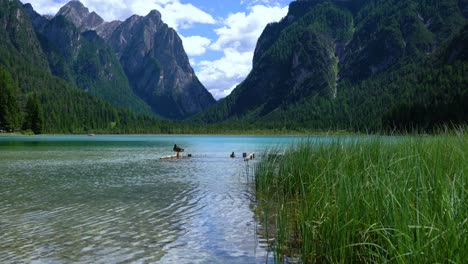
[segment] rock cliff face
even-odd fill
[[[69,2],[59,10],[56,16],[64,16],[78,28],[82,31],[92,30],[96,31],[98,35],[105,39],[107,39],[122,21],[117,21],[107,22],[96,13],[94,12],[89,12],[89,9],[84,6],[80,1],[74,0]]]
[[[72,49],[74,54],[85,54],[74,51],[81,50],[97,51],[96,55],[103,56],[103,61],[108,61],[101,49],[87,49],[82,44],[100,46],[99,40],[104,41],[93,32],[81,34],[67,33],[67,30],[58,29],[59,20],[53,22],[39,15],[34,13],[30,5],[23,6],[19,0],[0,0],[0,129],[18,131],[34,127],[26,117],[28,113],[28,98],[35,97],[36,110],[42,108],[44,116],[44,133],[89,133],[99,131],[119,132],[121,127],[137,127],[143,118],[137,117],[127,110],[114,107],[108,102],[90,95],[91,91],[85,92],[61,78],[55,76],[51,73],[52,69],[56,64],[49,66],[49,61],[60,61],[65,62],[62,52],[67,53],[68,48],[57,49],[52,53],[45,49],[46,36],[40,33],[48,26],[56,32],[71,37],[63,43],[81,43],[81,49]],[[78,63],[84,68],[89,68],[91,73],[100,74],[102,69],[95,70],[96,57],[85,55],[87,63]],[[77,58],[67,57],[70,63],[74,63]],[[79,74],[80,78],[90,77],[90,74]],[[106,79],[105,83],[113,85],[116,84]],[[113,52],[115,60],[115,65],[120,65]],[[76,29],[70,22],[66,21],[71,27]],[[91,81],[88,86],[95,86]],[[39,108],[36,97],[41,104]],[[75,36],[81,40],[76,42]],[[40,133],[40,128],[35,130]],[[59,44],[61,39],[57,37]],[[151,120],[149,117],[143,120]],[[52,45],[47,47],[53,49]]]
[[[199,81],[190,65],[181,40],[175,31],[167,26],[161,19],[161,15],[158,11],[154,10],[144,17],[134,15],[123,22],[118,21],[106,22],[95,13],[91,12],[79,1],[71,1],[60,9],[56,17],[63,16],[82,31],[93,30],[111,46],[115,52],[135,94],[147,103],[157,114],[167,118],[178,119],[184,118],[204,110],[215,102],[212,96]]]
[[[126,73],[136,93],[142,98],[158,113],[166,117],[178,119],[186,117],[201,111],[212,105],[215,101],[211,94],[201,84],[190,65],[181,40],[175,31],[167,26],[161,19],[161,14],[153,9],[146,17],[132,16],[117,27],[109,39],[108,42],[116,51]]]
[[[30,17],[43,50],[47,56],[51,71],[55,75],[71,83],[93,95],[103,99],[116,106],[132,109],[134,112],[151,115],[152,113],[151,108],[141,99],[135,95],[114,51],[93,31],[86,31],[82,32],[69,20],[61,15],[56,16],[49,20],[41,16],[34,11],[30,5],[26,5],[22,7]],[[88,25],[93,24],[82,20],[78,19],[79,15],[83,16],[87,13],[87,9],[81,12],[74,9],[69,9],[69,14],[74,14],[75,22]],[[75,5],[83,6],[78,2],[70,2]]]
[[[205,113],[199,117],[208,122],[215,122],[246,117],[253,119],[265,116],[276,111],[282,111],[313,97],[319,97],[333,102],[339,92],[337,88],[341,82],[356,84],[399,66],[406,61],[416,61],[428,57],[439,47],[441,43],[462,28],[466,21],[466,2],[455,0],[442,0],[437,2],[426,0],[410,0],[406,1],[390,0],[367,1],[363,0],[298,0],[290,3],[288,15],[282,21],[268,25],[257,42],[253,60],[253,69],[247,78],[231,94]]]
[[[71,1],[61,8],[55,16],[64,16],[78,28],[92,29],[96,27],[105,21],[95,13],[90,13],[88,9],[81,2],[77,1]]]
[[[0,3],[0,48],[4,51],[10,51],[7,53],[18,53],[17,55],[27,62],[35,65],[44,70],[49,71],[49,66],[45,55],[28,16],[21,8],[17,1],[1,0]],[[0,61],[2,61],[1,57],[9,55],[7,54],[0,54]],[[24,49],[28,51],[28,55],[23,53]]]

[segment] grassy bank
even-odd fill
[[[338,140],[326,143],[306,142],[293,147],[283,155],[266,155],[257,167],[255,182],[258,207],[257,215],[263,226],[262,231],[271,241],[275,254],[275,259],[282,262],[285,257],[299,260],[304,263],[324,262],[341,263],[382,262],[403,263],[464,263],[468,257],[468,135],[443,135],[441,136],[361,139],[356,141]]]

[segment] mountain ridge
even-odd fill
[[[215,100],[198,79],[189,62],[188,57],[185,52],[180,38],[175,30],[167,26],[162,20],[161,13],[156,10],[152,10],[145,16],[134,15],[122,22],[112,22],[108,23],[94,15],[80,2],[75,0],[68,3],[56,14],[61,15],[72,21],[83,30],[95,30],[115,52],[134,92],[138,96],[148,104],[154,112],[164,117],[172,119],[182,119],[197,113],[214,104]]]
[[[151,114],[152,112],[149,106],[134,94],[116,56],[110,47],[99,37],[92,31],[83,31],[78,28],[70,21],[61,15],[55,16],[49,20],[37,14],[31,6],[24,5],[23,8],[30,16],[37,35],[40,41],[43,50],[47,56],[52,73],[91,94],[107,101],[116,106],[129,108],[137,113],[144,114]]]
[[[123,21],[116,20],[109,22],[106,21],[95,12],[94,11],[90,12],[88,8],[83,5],[80,1],[76,0],[72,0],[66,4],[57,12],[56,16],[64,16],[73,23],[76,27],[82,31],[94,30],[100,36],[104,39],[108,39],[111,34]]]
[[[215,103],[214,99],[197,78],[190,64],[187,56],[183,48],[182,41],[176,32],[161,20],[161,15],[158,11],[154,10],[145,16],[132,16],[118,26],[108,40],[118,55],[123,66],[136,92],[157,112],[167,117],[178,119],[192,115],[205,109]]]
[[[209,123],[224,122],[233,122],[284,123],[296,126],[303,122],[305,126],[322,129],[383,129],[385,116],[389,110],[380,107],[398,108],[398,96],[387,94],[391,90],[386,83],[381,96],[390,99],[390,104],[382,103],[363,115],[368,117],[368,125],[360,121],[346,121],[342,118],[350,113],[341,112],[338,107],[353,109],[364,106],[360,104],[350,105],[344,96],[357,97],[347,91],[362,95],[361,101],[367,101],[357,87],[370,85],[368,80],[392,75],[395,70],[408,64],[416,65],[423,64],[444,45],[446,39],[455,34],[467,23],[466,15],[461,8],[460,2],[456,0],[446,0],[435,2],[423,0],[400,1],[396,0],[386,0],[366,1],[358,0],[342,1],[300,0],[290,3],[288,15],[279,22],[269,24],[259,38],[254,55],[252,70],[245,80],[235,88],[231,94],[203,113],[198,115],[193,119]],[[370,97],[378,96],[368,90]],[[349,116],[346,120],[356,120],[356,118]],[[446,66],[441,66],[436,71],[442,70]],[[296,114],[287,109],[296,109]],[[459,78],[459,76],[451,76],[448,78]],[[414,101],[418,96],[412,94]],[[410,94],[403,90],[399,93]],[[419,88],[406,87],[410,90]],[[335,115],[328,112],[335,111]],[[308,113],[306,117],[301,113]]]
[[[21,3],[15,0],[0,0],[0,103],[0,130],[11,132],[19,131],[23,129],[35,129],[28,123],[28,103],[32,97],[39,104],[38,109],[43,109],[44,125],[43,130],[31,131],[37,133],[87,133],[91,131],[102,131],[113,132],[124,131],[138,124],[148,123],[147,119],[156,122],[148,117],[142,118],[127,110],[115,107],[105,101],[93,96],[86,92],[58,77],[53,75],[49,66],[48,57],[44,52],[28,14]]]
[[[154,124],[153,119],[115,108],[108,103],[129,108],[140,114],[159,112],[165,118],[181,119],[191,117],[194,125],[210,123],[224,124],[228,127],[253,127],[261,129],[300,130],[354,130],[371,132],[420,129],[426,131],[439,126],[468,124],[468,77],[466,73],[468,69],[468,30],[466,2],[454,0],[409,0],[339,1],[305,0],[292,2],[287,16],[278,23],[269,24],[259,38],[254,54],[252,70],[245,80],[227,97],[216,103],[194,74],[177,33],[163,22],[159,11],[151,11],[145,16],[134,16],[115,25],[115,29],[105,38],[89,28],[103,25],[99,19],[82,5],[75,3],[82,11],[61,12],[78,17],[79,28],[63,15],[47,18],[34,12],[31,5],[21,5],[19,1],[0,0],[0,81],[6,84],[1,93],[0,129],[16,129],[26,102],[35,97],[43,105],[46,131],[59,131],[72,132]],[[146,110],[141,112],[128,104],[132,95]]]
[[[118,106],[129,107],[137,112],[146,114],[152,112],[159,116],[172,119],[182,119],[197,113],[214,104],[215,100],[198,79],[190,64],[181,40],[175,31],[162,21],[160,12],[153,10],[146,16],[133,16],[123,21],[106,22],[96,13],[92,12],[79,1],[73,0],[64,5],[52,19],[46,19],[34,11],[31,5],[24,5],[24,9],[29,15],[40,37],[43,49],[47,51],[49,62],[52,66],[52,73]],[[90,31],[95,31],[103,41],[99,41],[94,36],[91,42],[84,36],[90,36]],[[121,80],[111,85],[106,85],[105,80],[110,81],[114,79]],[[87,64],[88,71],[81,67],[80,63]],[[86,59],[82,53],[87,53],[91,60]],[[91,72],[94,67],[98,74]],[[112,49],[115,54],[109,54]],[[130,102],[124,102],[126,97]],[[62,18],[71,23],[67,24]]]

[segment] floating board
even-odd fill
[[[164,156],[159,159],[161,160],[165,160],[176,159],[178,158],[177,155],[167,155],[169,156]],[[182,156],[179,156],[180,159]]]
[[[191,158],[192,156],[192,154],[188,154],[187,156],[182,156],[184,155],[179,154],[179,157],[177,157],[177,154],[172,154],[174,155],[169,155],[161,157],[160,160],[165,160],[180,159]]]

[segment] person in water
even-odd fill
[[[235,153],[233,151],[230,155],[231,158],[235,158]]]

